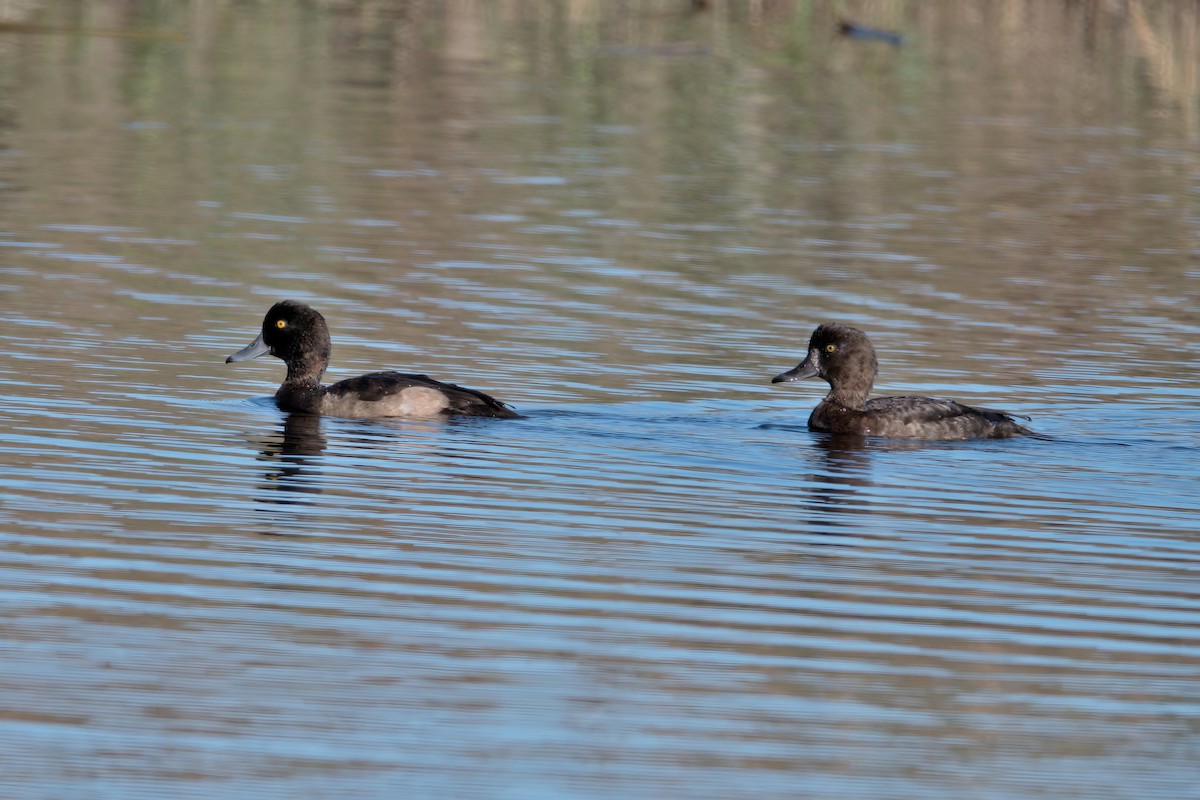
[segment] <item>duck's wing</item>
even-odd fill
[[[515,418],[520,416],[511,406],[481,391],[439,381],[422,374],[409,374],[392,371],[381,371],[343,380],[326,387],[326,394],[335,398],[346,397],[369,403],[382,402],[409,389],[418,388],[435,390],[445,397],[446,405],[440,412],[449,415],[462,415],[507,418]]]
[[[969,420],[985,420],[1001,429],[995,432],[1005,435],[1024,434],[1032,433],[1017,422],[1016,416],[999,410],[967,406],[951,400],[912,396],[878,398],[868,401],[866,405],[868,412],[896,420],[900,425],[911,426],[915,429],[940,425],[956,428],[961,424],[969,424]]]
[[[989,408],[965,406],[955,403],[966,409],[987,415],[993,415],[1010,420],[1020,419],[1027,421],[1031,421],[1032,417],[1025,415],[1017,414]]]
[[[971,408],[949,400],[915,396],[893,396],[871,399],[866,404],[867,411],[873,414],[883,415],[909,423],[925,422],[930,423],[961,416],[970,412]]]

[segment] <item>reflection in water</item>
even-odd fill
[[[806,425],[767,423],[757,426],[761,430],[778,430],[805,436],[797,440],[799,445],[810,444],[817,452],[811,460],[821,467],[808,476],[802,485],[810,490],[801,507],[805,512],[803,519],[812,531],[819,534],[840,534],[850,523],[853,512],[866,510],[859,495],[871,487],[868,471],[870,464],[870,450],[878,448],[880,443],[863,436],[851,434],[827,434],[811,432]]]
[[[270,465],[264,473],[263,491],[256,495],[256,501],[271,504],[311,504],[312,500],[304,496],[322,492],[318,479],[320,472],[316,467],[319,457],[326,448],[326,439],[321,430],[321,418],[316,415],[293,413],[285,416],[276,433],[260,441],[260,460]]]
[[[488,459],[455,445],[459,440],[445,438],[440,435],[460,427],[470,429],[473,425],[492,421],[479,418],[413,419],[401,418],[345,419],[298,413],[286,414],[273,433],[255,442],[260,454],[257,460],[268,465],[262,474],[262,491],[256,492],[255,501],[270,505],[314,505],[313,496],[324,493],[330,486],[322,477],[321,467],[329,464],[327,430],[322,426],[332,426],[340,444],[337,451],[340,458],[348,458],[357,463],[374,460],[386,461],[406,452],[430,464],[448,465],[456,462]],[[458,479],[464,477],[451,471]]]
[[[861,499],[862,490],[871,486],[868,474],[870,459],[866,437],[848,434],[818,435],[812,445],[824,454],[824,468],[809,477],[813,492],[804,506],[809,513],[810,524],[817,533],[836,534],[848,523],[842,515],[864,509]]]
[[[811,492],[803,507],[808,511],[807,520],[814,531],[823,534],[836,534],[852,524],[861,522],[861,516],[870,510],[865,502],[868,497],[876,494],[870,472],[873,455],[889,453],[912,453],[958,447],[964,444],[958,442],[914,441],[881,439],[849,434],[818,434],[813,434],[812,447],[821,454],[813,459],[821,462],[821,468],[810,475],[805,485],[811,485]],[[763,425],[764,428],[783,428],[798,430],[796,426]]]

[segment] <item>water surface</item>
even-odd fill
[[[1200,583],[1196,165],[1195,12],[1169,5],[1020,2],[713,3],[706,10],[667,2],[173,6],[150,3],[29,4],[16,32],[0,33],[0,421],[0,698],[0,782],[5,797],[481,797],[1200,798]],[[272,359],[227,366],[222,359],[252,339],[269,304],[288,296],[312,303],[328,317],[335,343],[331,380],[385,367],[422,372],[494,393],[526,414],[522,420],[356,421],[282,415],[269,400],[284,370]],[[1044,439],[956,443],[848,442],[809,432],[804,423],[823,385],[770,386],[769,377],[797,363],[812,327],[831,318],[868,330],[881,353],[880,393],[929,393],[1029,414]],[[905,33],[904,46],[837,38],[837,17]]]

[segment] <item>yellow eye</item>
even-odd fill
[[[275,324],[278,329],[282,329],[287,326],[287,322],[283,319],[278,319]]]
[[[826,345],[824,349],[827,353],[831,353],[836,352],[837,346],[831,343]]]

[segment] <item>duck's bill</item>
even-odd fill
[[[227,357],[226,363],[234,363],[249,360],[270,353],[270,348],[264,341],[261,333],[256,339],[244,348]]]
[[[820,372],[810,359],[806,359],[796,367],[790,370],[777,375],[772,378],[771,383],[792,382],[816,376]]]

